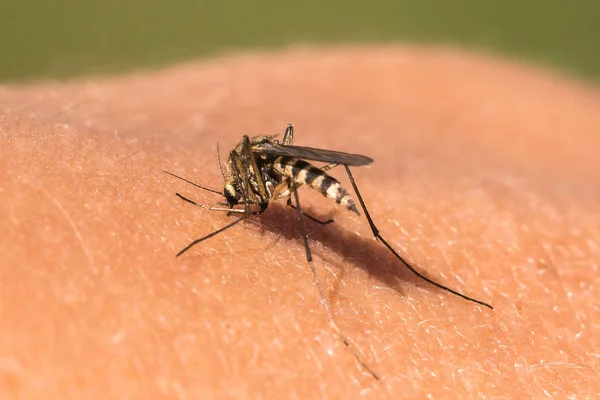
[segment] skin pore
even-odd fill
[[[280,53],[242,55],[132,75],[0,87],[0,255],[0,393],[2,398],[357,398],[588,397],[600,392],[598,334],[600,319],[600,162],[596,156],[600,143],[600,98],[597,89],[536,69],[446,49],[386,47],[382,48],[300,49]],[[386,241],[429,278],[496,307],[492,311],[441,291],[409,274],[371,234],[367,222],[307,188],[300,190],[302,209],[321,219],[335,218],[335,223],[323,227],[306,220],[314,262],[336,323],[382,380],[377,382],[358,365],[330,329],[306,260],[296,213],[281,202],[270,204],[268,211],[198,245],[179,258],[174,255],[189,242],[228,224],[234,217],[192,206],[176,198],[175,191],[208,206],[224,201],[222,196],[203,191],[163,173],[163,169],[222,192],[223,184],[216,158],[217,141],[223,161],[242,135],[282,133],[288,121],[295,124],[295,144],[363,154],[375,159],[373,165],[352,170],[370,213]],[[342,166],[331,170],[356,200]]]

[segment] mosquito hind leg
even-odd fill
[[[327,225],[331,223],[335,222],[334,219],[329,219],[324,221],[317,218],[301,210],[300,211],[303,216],[318,224],[323,225]],[[299,209],[298,208],[292,204],[291,197],[288,197],[287,204],[290,207],[295,210]]]
[[[348,165],[344,165],[348,176],[356,195],[374,236],[378,240],[382,242],[395,257],[397,259],[412,273],[419,278],[442,290],[446,291],[471,302],[493,309],[491,305],[487,303],[470,297],[434,281],[418,272],[417,270],[395,251],[381,235],[378,229],[375,225],[367,209]]]

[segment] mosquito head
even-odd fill
[[[227,182],[224,188],[224,192],[223,193],[228,205],[232,207],[238,204],[239,200],[238,199],[237,192],[234,186],[231,182]]]

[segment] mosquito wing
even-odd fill
[[[331,163],[341,164],[351,166],[362,166],[372,163],[374,160],[366,156],[335,151],[301,146],[289,146],[266,142],[255,145],[252,149],[254,153],[275,155],[280,156],[287,156],[301,159]]]

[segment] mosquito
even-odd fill
[[[373,159],[363,155],[294,145],[294,129],[292,124],[288,124],[281,143],[276,139],[277,135],[262,135],[251,138],[245,135],[230,153],[224,171],[219,157],[219,164],[224,181],[223,192],[205,187],[166,171],[166,173],[202,189],[224,196],[226,203],[218,203],[225,207],[215,207],[205,206],[176,193],[178,197],[189,203],[209,210],[237,214],[239,218],[217,230],[190,243],[177,254],[178,258],[192,247],[236,225],[251,216],[262,214],[268,207],[271,201],[287,199],[287,205],[295,209],[298,214],[306,256],[322,304],[327,314],[329,324],[360,365],[376,379],[381,379],[360,357],[335,323],[316,270],[312,262],[312,254],[308,241],[305,217],[323,226],[335,221],[331,220],[322,221],[302,211],[299,200],[298,189],[306,185],[339,204],[348,210],[360,215],[354,201],[339,181],[326,172],[343,164],[357,199],[375,238],[383,244],[403,266],[419,278],[438,288],[471,302],[493,309],[490,304],[465,295],[423,275],[393,249],[389,243],[381,236],[368,211],[349,167],[363,166],[372,163]],[[314,166],[309,161],[328,163],[321,167]],[[295,205],[290,200],[293,194]]]

